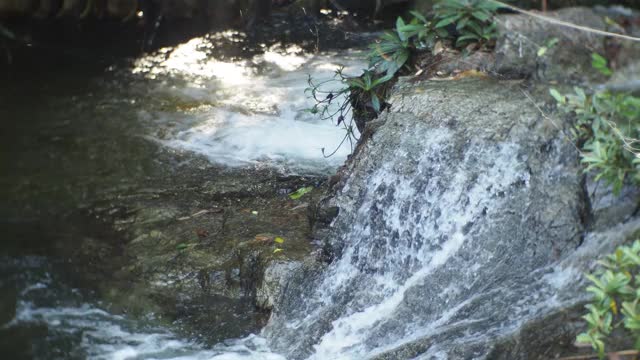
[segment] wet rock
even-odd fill
[[[627,92],[640,97],[640,62],[632,62],[627,65],[615,71],[611,79],[605,83],[595,88],[599,89],[604,89],[616,92]],[[640,57],[640,44],[638,47],[638,52],[637,56]]]
[[[392,110],[382,116],[386,120],[348,163],[345,182],[334,199],[341,209],[329,232],[321,235],[330,248],[329,264],[321,270],[307,270],[304,282],[291,279],[265,332],[274,348],[295,359],[309,356],[389,359],[430,358],[491,358],[503,352],[510,359],[544,358],[546,348],[566,355],[574,351],[569,341],[579,329],[575,326],[533,326],[543,320],[565,313],[567,321],[580,317],[567,309],[579,309],[585,298],[582,274],[592,268],[593,259],[635,236],[640,228],[640,222],[627,205],[593,209],[586,191],[577,150],[564,134],[570,124],[549,120],[538,109],[551,102],[546,85],[477,77],[425,81],[401,79],[391,93]],[[589,219],[599,218],[599,226],[591,231]],[[298,324],[294,331],[287,325]]]
[[[107,238],[84,239],[80,246],[72,250],[74,261],[92,271],[85,276],[105,299],[111,311],[135,317],[154,317],[177,325],[179,331],[211,344],[229,337],[240,337],[256,331],[263,325],[288,278],[305,258],[313,258],[309,241],[310,225],[307,212],[308,203],[315,201],[314,191],[297,200],[290,199],[288,194],[297,188],[313,186],[321,180],[315,177],[285,176],[271,170],[226,170],[213,167],[205,160],[189,158],[180,169],[150,191],[132,189],[130,194],[121,193],[117,196],[109,196],[86,209],[87,213],[115,233]]]
[[[260,286],[257,288],[256,299],[256,304],[261,308],[267,310],[272,310],[279,305],[279,299],[285,287],[288,283],[290,278],[303,266],[301,262],[291,261],[272,261],[266,268],[262,277]]]

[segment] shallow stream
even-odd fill
[[[106,199],[131,196],[202,180],[182,177],[181,170],[202,163],[195,160],[206,158],[215,169],[241,168],[247,171],[272,169],[284,175],[327,175],[344,161],[351,149],[345,145],[331,158],[323,157],[322,148],[333,151],[344,137],[344,131],[328,121],[322,121],[305,110],[311,105],[305,93],[308,73],[318,78],[330,78],[337,66],[346,66],[347,71],[356,72],[363,66],[356,51],[311,54],[294,46],[288,47],[263,45],[256,56],[226,59],[209,37],[195,39],[173,48],[163,49],[153,54],[104,66],[82,62],[31,71],[16,70],[0,88],[0,139],[2,171],[0,177],[0,232],[4,237],[0,251],[0,353],[12,359],[232,359],[238,358],[281,359],[278,355],[269,354],[264,340],[256,336],[206,347],[173,332],[171,326],[154,318],[142,319],[109,313],[75,259],[65,257],[66,249],[82,246],[86,239],[98,236],[107,239],[118,236],[78,215],[80,211]],[[242,41],[240,33],[228,32],[214,35],[228,42]]]

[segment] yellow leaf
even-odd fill
[[[618,313],[617,305],[615,301],[616,300],[611,300],[610,305],[610,307],[612,311],[614,314],[615,315],[619,314]]]
[[[284,243],[284,239],[281,237],[275,237],[274,241],[279,244],[280,244]]]
[[[277,248],[272,252],[275,254],[280,252],[284,250],[283,249]]]

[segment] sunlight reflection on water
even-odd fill
[[[197,38],[171,49],[163,49],[154,54],[137,60],[131,72],[164,82],[156,91],[156,97],[168,92],[173,96],[190,100],[196,97],[197,101],[215,105],[201,108],[189,114],[189,120],[169,129],[164,137],[151,136],[166,146],[181,151],[190,151],[207,157],[213,162],[231,166],[241,166],[263,164],[277,167],[286,172],[327,172],[333,170],[343,163],[351,150],[350,146],[342,146],[332,158],[324,158],[322,148],[330,153],[337,148],[344,137],[346,131],[329,121],[323,121],[307,111],[313,104],[305,92],[309,73],[316,79],[328,79],[332,77],[336,68],[344,65],[346,73],[354,74],[365,67],[359,52],[310,54],[295,46],[276,46],[266,49],[264,53],[245,59],[222,61],[211,55],[215,47],[208,38]],[[150,115],[157,118],[172,117],[171,113]],[[187,79],[186,84],[170,80]],[[228,33],[229,37],[240,36],[236,33]],[[337,82],[331,86],[339,87]]]

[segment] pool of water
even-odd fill
[[[309,54],[296,47],[265,47],[259,55],[233,60],[218,58],[208,38],[196,38],[184,44],[142,57],[108,64],[77,63],[11,74],[0,92],[0,232],[4,237],[0,250],[0,352],[14,359],[282,359],[279,355],[270,353],[265,340],[255,335],[239,340],[232,339],[212,347],[184,337],[173,325],[151,314],[144,319],[108,313],[108,307],[92,290],[92,278],[85,274],[81,264],[66,256],[66,249],[83,246],[93,237],[115,241],[118,236],[78,215],[79,211],[99,201],[158,187],[170,187],[194,180],[182,178],[176,170],[186,158],[203,157],[220,168],[275,169],[284,174],[328,174],[342,163],[351,150],[347,145],[330,158],[323,157],[322,148],[334,150],[343,138],[344,130],[329,121],[322,121],[305,110],[312,105],[305,93],[308,74],[328,79],[339,64],[356,73],[362,66],[358,52]],[[236,33],[219,34],[232,40]]]

